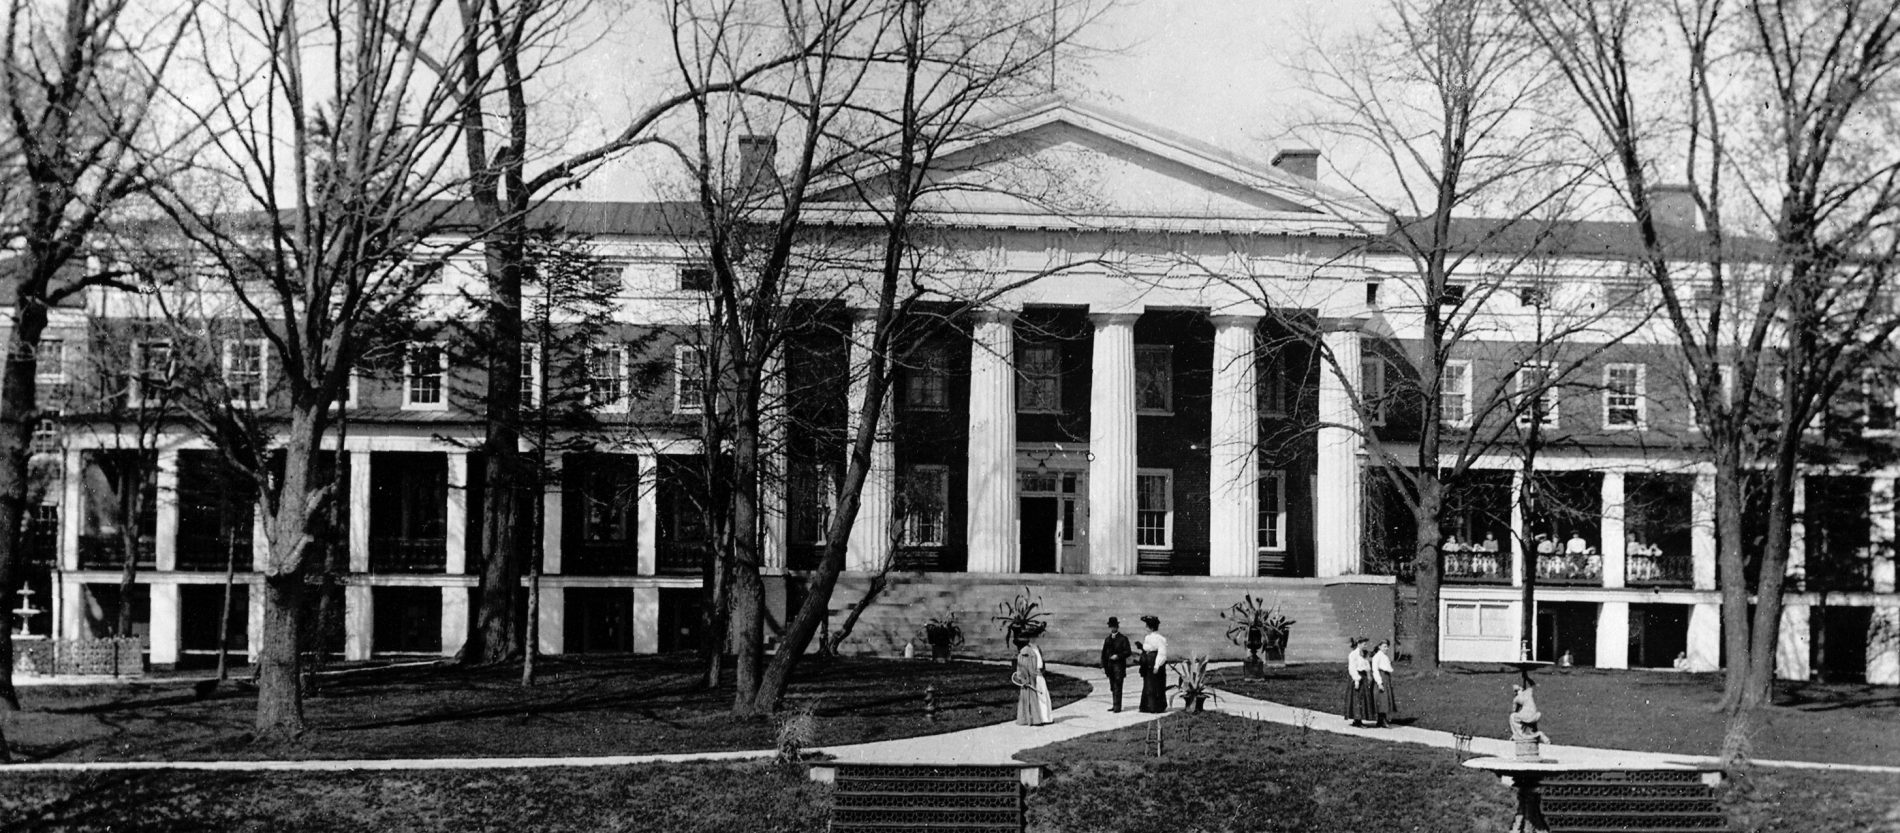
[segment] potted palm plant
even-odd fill
[[[1249,655],[1245,665],[1250,673],[1259,673],[1264,663],[1284,664],[1284,653],[1291,627],[1296,622],[1278,611],[1278,605],[1268,604],[1266,600],[1246,594],[1241,601],[1230,606],[1221,616],[1230,623],[1226,636],[1234,645],[1248,649]]]
[[[930,646],[933,660],[939,662],[949,662],[953,649],[962,643],[963,635],[953,613],[947,613],[940,616],[933,617],[924,625],[924,634],[926,642]]]
[[[1175,696],[1181,700],[1187,712],[1191,714],[1202,713],[1206,701],[1211,699],[1218,701],[1218,692],[1213,688],[1211,676],[1207,668],[1208,658],[1204,655],[1197,655],[1190,659],[1173,661],[1168,664],[1176,675]]]
[[[1023,591],[1010,600],[998,604],[998,614],[991,617],[992,621],[996,622],[1004,629],[1007,641],[1013,646],[1023,639],[1037,637],[1047,629],[1048,612],[1041,610],[1041,600],[1024,587]]]

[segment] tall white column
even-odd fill
[[[176,570],[177,546],[180,518],[178,451],[173,448],[158,451],[155,470],[156,514],[154,549],[155,568],[160,571]],[[158,614],[154,608],[154,626]],[[175,647],[172,662],[176,662]],[[154,656],[153,663],[161,662]],[[154,596],[154,606],[158,602]]]
[[[1625,520],[1626,494],[1626,474],[1619,471],[1603,472],[1601,488],[1600,548],[1603,574],[1602,583],[1604,587],[1619,588],[1626,586],[1627,537]]]
[[[1139,315],[1126,313],[1090,314],[1094,326],[1091,371],[1088,498],[1089,502],[1090,573],[1131,576],[1137,572],[1136,521],[1137,428],[1135,390],[1134,327]]]
[[[345,659],[350,660],[366,660],[372,655],[373,645],[374,608],[372,587],[360,584],[351,584],[344,587],[345,605],[344,614],[345,636]]]
[[[366,451],[351,451],[350,455],[349,520],[349,567],[353,573],[365,573],[369,572],[370,558],[371,452]]]
[[[1215,327],[1210,436],[1210,575],[1252,577],[1258,574],[1258,448],[1259,422],[1254,349],[1255,329],[1261,317],[1249,315],[1220,315],[1212,318]]]
[[[1811,679],[1811,654],[1810,609],[1807,605],[1789,604],[1782,608],[1775,655],[1776,677],[1784,679],[1805,681]]]
[[[1628,645],[1630,609],[1629,602],[1605,602],[1600,605],[1596,626],[1595,667],[1613,669],[1625,669],[1629,667]]]
[[[1360,570],[1361,484],[1360,469],[1363,438],[1355,429],[1360,423],[1344,380],[1324,368],[1319,375],[1319,418],[1323,426],[1318,431],[1315,514],[1326,521],[1316,525],[1317,575],[1323,577],[1356,573]],[[1361,344],[1358,329],[1351,327],[1325,332],[1323,342],[1343,372],[1356,374],[1361,365]]]
[[[655,575],[657,568],[659,495],[659,457],[653,454],[642,454],[637,457],[638,462],[637,479],[637,541],[636,546],[637,574],[645,576]]]
[[[1789,533],[1788,556],[1785,575],[1791,579],[1790,586],[1804,586],[1806,569],[1805,530],[1806,525],[1807,495],[1805,477],[1797,473],[1793,479],[1793,505]]]
[[[972,336],[969,417],[967,504],[968,571],[975,573],[1013,573],[1020,568],[1019,540],[1017,536],[1016,425],[1013,313],[997,310],[981,310],[976,313]]]
[[[1714,671],[1720,669],[1721,645],[1721,620],[1719,603],[1704,603],[1694,605],[1690,613],[1686,647],[1689,670],[1697,672]]]
[[[447,484],[444,516],[445,534],[445,573],[449,575],[460,575],[467,571],[469,545],[466,533],[468,521],[469,503],[468,487],[469,481],[469,454],[464,451],[452,451],[447,453],[446,466]]]
[[[773,351],[766,358],[763,400],[760,413],[761,427],[762,464],[759,511],[761,516],[761,568],[768,573],[779,573],[786,567],[788,548],[787,526],[786,447],[786,370],[782,351]]]
[[[564,588],[543,583],[539,590],[537,640],[538,650],[545,655],[558,655],[564,653],[565,645],[564,629],[565,625],[565,599]]]
[[[1893,477],[1878,477],[1873,480],[1870,502],[1873,521],[1871,579],[1874,593],[1891,597],[1896,591],[1896,563],[1894,549],[1896,538],[1896,483]],[[1865,662],[1866,683],[1876,685],[1900,685],[1900,607],[1876,606],[1871,611]]]
[[[1526,520],[1523,513],[1523,491],[1527,486],[1523,472],[1519,470],[1512,470],[1510,497],[1510,520],[1511,528],[1508,538],[1511,542],[1512,556],[1510,570],[1512,586],[1523,587],[1526,577],[1526,570],[1535,564],[1535,541],[1519,540],[1524,531]]]
[[[441,588],[442,597],[440,627],[441,651],[442,656],[455,656],[467,640],[470,612],[470,588],[458,585]]]
[[[253,581],[249,586],[247,594],[247,608],[245,612],[247,619],[247,638],[245,649],[248,658],[254,662],[257,658],[261,647],[266,611],[265,588],[261,579]]]
[[[1715,590],[1717,583],[1717,541],[1715,523],[1714,476],[1709,474],[1699,474],[1695,477],[1691,500],[1691,519],[1692,587],[1697,590]]]
[[[648,654],[658,652],[659,606],[659,590],[655,587],[633,587],[632,623],[635,653]]]
[[[63,571],[73,571],[79,568],[79,540],[84,517],[84,458],[82,452],[77,450],[68,450],[64,454],[61,506],[61,520],[58,562]],[[69,638],[79,636],[79,631],[69,631]]]
[[[542,526],[543,574],[558,575],[563,572],[563,537],[564,531],[563,508],[565,483],[563,454],[555,453],[548,456],[548,487],[542,491]]]
[[[69,576],[65,576],[58,591],[61,598],[60,609],[60,626],[56,636],[65,639],[75,639],[88,638],[92,636],[87,622],[90,605],[90,600],[85,590],[85,585]],[[254,629],[253,633],[261,632]]]
[[[180,586],[172,583],[148,584],[150,611],[148,626],[148,638],[149,660],[154,666],[175,666],[179,659],[180,649]]]
[[[269,518],[261,511],[256,509],[253,501],[251,569],[257,572],[263,572],[268,568],[270,553],[269,528]]]
[[[876,572],[885,564],[893,549],[892,528],[897,490],[894,445],[891,434],[890,394],[887,387],[880,409],[858,511],[847,546],[847,570]],[[877,322],[873,311],[859,311],[854,317],[849,348],[850,383],[847,404],[847,460],[862,424],[862,413],[869,391],[872,354]]]

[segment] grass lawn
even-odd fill
[[[786,771],[767,763],[705,764],[494,771],[267,773],[152,772],[99,775],[44,774],[0,776],[0,829],[15,833],[30,831],[168,831],[191,830],[295,832],[312,831],[548,831],[649,830],[673,833],[785,833],[824,830],[830,804],[829,787],[811,783],[802,769]]]
[[[1215,713],[1194,716],[1178,714],[1161,719],[1163,757],[1155,758],[1145,726],[1110,732],[1030,750],[1017,757],[1049,764],[1054,778],[1029,798],[1029,830],[1038,833],[1169,831],[1339,831],[1505,831],[1511,822],[1512,798],[1494,776],[1464,768],[1451,751],[1314,732]]]
[[[1560,744],[1708,755],[1719,752],[1725,719],[1710,708],[1720,697],[1721,675],[1586,669],[1552,669],[1538,674],[1537,700],[1544,717],[1541,728]],[[1752,747],[1756,758],[1890,765],[1900,764],[1900,689],[1874,686],[1783,682],[1777,684],[1777,707],[1766,711],[1755,730]],[[1397,697],[1402,718],[1423,727],[1493,738],[1508,736],[1507,720],[1516,673],[1499,667],[1446,665],[1440,675],[1413,675],[1402,662],[1397,670]],[[1314,664],[1269,670],[1267,679],[1247,679],[1238,668],[1222,670],[1222,687],[1246,695],[1336,715],[1344,698],[1343,665]]]
[[[777,726],[769,719],[736,720],[727,713],[732,689],[699,690],[697,665],[689,655],[565,658],[542,660],[541,684],[529,690],[518,686],[518,668],[467,670],[446,666],[395,668],[342,676],[325,682],[321,697],[305,700],[310,732],[294,746],[265,746],[249,742],[255,697],[231,691],[198,700],[187,681],[86,689],[27,687],[20,690],[25,711],[6,717],[17,760],[51,761],[599,755],[771,748]],[[940,733],[1013,719],[1017,694],[1001,665],[848,658],[804,663],[788,694],[788,705],[810,704],[817,718],[814,745],[842,744]],[[1085,695],[1087,683],[1053,674],[1048,678],[1058,706]],[[926,721],[921,707],[925,687],[935,685],[938,721]]]

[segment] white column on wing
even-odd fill
[[[1094,326],[1091,371],[1088,498],[1089,508],[1090,571],[1097,574],[1134,575],[1139,567],[1136,540],[1137,502],[1136,486],[1138,465],[1134,344],[1134,329],[1138,313],[1098,313],[1089,315]]]
[[[1259,422],[1254,347],[1259,315],[1219,315],[1212,318],[1215,327],[1210,435],[1210,575],[1254,577],[1258,571],[1258,452]]]
[[[1011,573],[1019,570],[1020,556],[1017,535],[1016,439],[1016,389],[1013,330],[1015,314],[1000,310],[978,310],[972,334],[969,412],[967,511],[968,572],[978,573]]]

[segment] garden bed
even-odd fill
[[[307,736],[295,745],[251,744],[254,695],[229,689],[200,700],[189,682],[87,688],[31,687],[20,691],[25,711],[11,716],[7,733],[18,759],[40,761],[403,758],[621,755],[772,748],[778,724],[769,718],[732,718],[730,673],[722,689],[704,690],[699,665],[688,655],[661,656],[562,658],[542,660],[540,685],[526,690],[518,685],[519,668],[463,669],[445,665],[411,666],[343,675],[325,683],[320,697],[306,699]],[[813,745],[836,745],[940,733],[1013,720],[1017,696],[1004,666],[965,662],[944,664],[882,659],[806,661],[786,696],[788,709],[810,708],[816,717]],[[1088,683],[1054,674],[1048,677],[1057,706],[1085,696]],[[926,720],[922,696],[934,686],[937,720]]]

